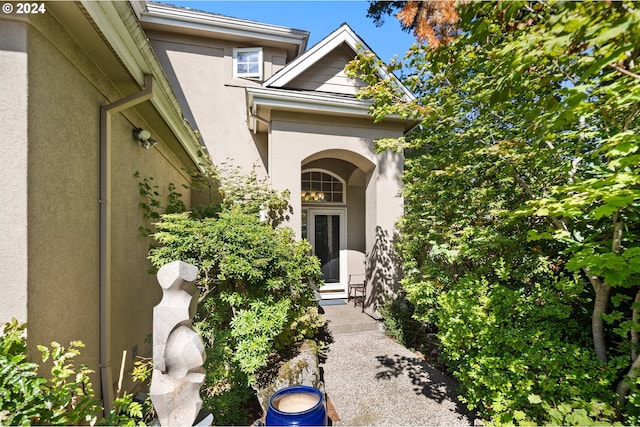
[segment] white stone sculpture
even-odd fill
[[[205,360],[205,351],[201,338],[191,327],[197,304],[197,288],[193,285],[199,270],[194,266],[181,261],[175,261],[160,268],[157,275],[158,281],[163,291],[163,298],[153,309],[153,362],[154,366],[150,390],[150,397],[162,426],[193,426],[202,404],[199,390],[205,378],[203,364]]]

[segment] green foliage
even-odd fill
[[[144,426],[152,422],[155,417],[155,412],[148,392],[144,401],[135,400],[135,396],[131,394],[118,389],[113,404],[112,408],[107,417],[100,421],[100,425],[137,426]],[[153,369],[153,363],[151,358],[143,358],[138,356],[131,374],[131,378],[135,381],[146,384],[151,377]]]
[[[640,425],[640,381],[637,377],[636,379],[632,381],[631,388],[630,392],[628,396],[624,413],[625,416],[623,421],[625,425]]]
[[[113,408],[105,419],[101,421],[100,425],[113,426],[145,426],[153,420],[154,411],[149,395],[144,402],[139,402],[135,400],[133,395],[125,392],[114,400],[113,404]]]
[[[38,375],[39,364],[26,361],[26,327],[14,319],[10,322],[3,324],[3,331],[0,337],[0,423],[4,425],[87,425],[95,423],[100,409],[94,395],[88,376],[92,371],[84,366],[76,367],[72,362],[83,346],[82,342],[74,341],[66,348],[55,342],[51,343],[51,347],[37,346],[42,355],[42,362],[50,362],[52,366],[48,378]]]
[[[138,206],[141,210],[145,220],[159,220],[161,213],[177,213],[186,211],[186,206],[182,200],[182,194],[176,191],[176,187],[174,183],[169,183],[167,189],[166,204],[164,207],[160,199],[161,195],[159,190],[159,186],[154,183],[154,177],[145,177],[140,180],[138,184],[139,188],[139,193],[142,199]],[[140,226],[139,230],[143,236],[150,236],[153,232],[148,226]],[[140,179],[140,173],[136,170],[134,177]]]
[[[88,377],[93,371],[83,365],[77,367],[73,363],[73,359],[80,354],[80,349],[85,346],[80,341],[72,341],[68,349],[53,341],[50,347],[38,345],[42,363],[51,365],[49,376],[42,376],[40,364],[27,361],[26,325],[13,320],[1,325],[0,346],[0,425],[95,425],[144,425],[152,419],[153,409],[149,399],[142,403],[136,402],[131,394],[126,393],[114,400],[114,407],[106,419],[97,419],[101,410]]]
[[[427,343],[419,342],[426,337],[427,331],[423,323],[414,319],[415,308],[405,297],[402,293],[394,298],[388,299],[379,307],[379,311],[384,320],[385,330],[386,334],[397,341],[410,348],[422,350],[425,348]]]
[[[580,304],[581,283],[573,278],[550,275],[545,280],[517,287],[489,281],[485,278],[461,280],[439,298],[438,325],[445,362],[460,382],[465,402],[495,424],[506,425],[587,425],[592,422],[577,416],[585,410],[599,424],[613,421],[615,414],[611,405],[593,403],[614,401],[610,384],[615,378],[616,371],[602,366],[588,346],[583,345],[587,338],[576,318],[574,311]],[[559,420],[555,410],[574,409],[571,415]],[[602,409],[598,414],[591,405]],[[534,394],[538,400],[531,401]]]
[[[154,236],[160,246],[150,251],[150,259],[157,268],[171,261],[180,260],[198,266],[200,270],[196,283],[200,291],[198,311],[195,320],[195,325],[205,341],[207,377],[203,392],[204,405],[212,411],[218,424],[244,423],[249,421],[238,407],[245,406],[254,395],[249,387],[268,364],[271,357],[288,351],[303,338],[313,337],[321,325],[310,283],[320,281],[322,277],[317,259],[308,255],[310,248],[306,241],[297,241],[291,229],[273,226],[282,220],[289,209],[288,202],[284,208],[282,202],[287,196],[269,189],[253,175],[246,177],[233,175],[221,184],[222,202],[216,216],[198,219],[188,213],[164,215],[156,225],[158,231]],[[267,212],[266,221],[260,221],[260,212]]]
[[[221,198],[221,203],[224,209],[230,209],[236,205],[242,205],[241,209],[244,213],[257,215],[268,221],[271,226],[275,227],[288,220],[293,208],[289,204],[290,192],[286,190],[279,192],[271,189],[266,178],[259,178],[254,168],[249,174],[243,174],[239,168],[223,163],[219,169],[218,174],[220,185],[219,190]]]
[[[403,60],[389,66],[417,96],[416,102],[405,101],[392,81],[378,78],[376,56],[363,52],[347,71],[371,84],[359,96],[372,99],[371,113],[377,122],[389,116],[422,118],[422,128],[402,140],[379,140],[379,149],[404,149],[406,158],[404,179],[405,213],[400,223],[401,237],[398,248],[406,268],[403,286],[415,309],[415,318],[438,326],[445,356],[461,383],[465,399],[496,424],[588,424],[612,421],[616,384],[625,374],[633,385],[639,371],[628,367],[637,359],[640,304],[632,302],[640,290],[640,180],[638,172],[640,137],[640,13],[635,2],[463,2],[456,4],[460,18],[457,38],[436,48],[416,44]],[[624,405],[624,383],[617,384],[623,402],[617,411],[630,411],[637,400],[633,386],[629,401]],[[370,12],[379,19],[405,2],[391,2]],[[585,337],[580,331],[590,331],[593,337]]]
[[[289,219],[292,209],[289,203],[289,191],[278,192],[269,187],[266,177],[259,178],[254,167],[247,175],[241,171],[240,167],[224,162],[218,166],[212,163],[210,157],[203,152],[199,152],[200,161],[198,169],[188,171],[192,179],[192,189],[199,193],[207,193],[208,204],[193,206],[192,215],[196,218],[216,217],[221,210],[230,208],[236,205],[242,205],[241,210],[248,214],[255,214],[260,216],[274,227]]]

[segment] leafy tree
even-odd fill
[[[459,16],[456,9],[454,0],[425,0],[421,1],[370,1],[367,17],[373,18],[378,27],[384,23],[384,16],[391,14],[395,10],[399,10],[396,15],[403,29],[407,31],[412,31],[419,42],[427,42],[433,46],[438,46],[442,41],[447,42],[451,41],[457,30],[457,23]]]
[[[591,347],[603,370],[618,373],[618,386],[609,374],[611,388],[617,388],[619,414],[623,408],[625,396],[638,377],[638,310],[640,306],[638,225],[640,193],[638,185],[640,74],[640,11],[634,2],[463,2],[456,5],[457,18],[449,9],[449,22],[442,27],[443,11],[453,5],[408,2],[372,3],[373,16],[381,18],[397,9],[404,25],[430,44],[415,44],[404,60],[392,64],[392,71],[402,71],[404,83],[418,96],[415,103],[401,102],[393,83],[375,77],[376,57],[364,52],[348,69],[371,84],[359,94],[373,101],[371,112],[377,121],[391,115],[423,118],[421,130],[399,142],[407,157],[404,179],[406,212],[400,224],[402,235],[400,246],[407,270],[403,285],[415,307],[417,318],[439,324],[441,338],[450,335],[457,312],[446,309],[462,284],[496,294],[498,286],[523,295],[537,295],[540,289],[556,289],[559,278],[574,275],[584,285],[582,293],[559,294],[552,304],[542,297],[537,301],[560,307],[583,326],[575,329],[556,317],[541,323],[576,345]],[[561,383],[556,391],[539,394],[542,406],[558,409],[558,402],[548,403],[563,392]],[[577,398],[583,392],[584,407],[568,406],[573,414],[585,410],[591,393],[582,386],[573,389]],[[443,343],[450,356],[457,351],[453,344],[471,350],[472,342],[444,339]],[[521,410],[528,415],[512,422],[545,421],[524,402]],[[498,413],[490,400],[476,394],[478,405],[489,415]],[[483,351],[497,355],[504,343],[493,336]],[[479,368],[467,362],[456,367],[461,378]],[[459,308],[461,318],[485,305],[478,302]],[[556,354],[565,360],[566,375],[575,375],[577,368],[566,355]],[[513,299],[513,311],[525,310],[530,299]],[[379,141],[379,149],[398,148],[398,141]],[[504,312],[489,304],[488,316],[505,316]],[[501,326],[512,325],[514,334],[527,332],[513,323],[500,321]],[[490,384],[488,378],[480,376],[474,382]],[[591,330],[590,340],[580,330]],[[612,403],[603,392],[600,400]],[[457,19],[456,30],[449,27]],[[491,394],[490,386],[481,393]]]

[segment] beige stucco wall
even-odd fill
[[[367,236],[365,245],[368,249],[373,243],[372,229],[378,224],[386,229],[393,229],[397,218],[402,214],[403,204],[398,194],[401,187],[402,155],[393,153],[377,155],[373,148],[375,139],[385,136],[402,136],[402,130],[396,126],[384,126],[364,125],[369,121],[324,118],[313,115],[304,115],[275,112],[272,115],[272,128],[270,136],[270,159],[271,181],[274,188],[283,189],[288,188],[293,195],[300,194],[300,175],[301,165],[304,160],[318,153],[326,152],[326,156],[330,158],[341,155],[346,160],[350,161],[356,165],[361,164],[361,168],[366,175],[366,222]],[[299,232],[301,201],[295,197],[292,204],[295,209],[290,222],[298,234]]]
[[[266,176],[268,159],[267,134],[253,134],[248,128],[245,91],[244,87],[259,87],[259,82],[247,79],[233,78],[232,48],[256,46],[226,41],[206,39],[181,35],[170,35],[149,31],[148,34],[155,52],[164,68],[168,78],[173,85],[187,117],[193,126],[200,131],[204,143],[215,162],[219,164],[227,161],[247,172],[255,166],[259,176]],[[287,53],[283,50],[266,47],[263,51],[264,67],[264,80],[281,68]]]
[[[57,341],[64,345],[79,339],[86,344],[77,363],[86,363],[96,372],[91,380],[99,396],[100,310],[99,260],[100,256],[100,107],[125,97],[93,60],[90,53],[83,53],[55,16],[55,12],[30,18],[28,23],[0,21],[0,62],[3,76],[0,121],[6,137],[0,138],[3,155],[3,187],[11,190],[3,194],[0,206],[4,239],[0,239],[2,297],[0,301],[0,323],[15,315],[27,323],[30,356],[37,361],[36,345]],[[139,170],[141,177],[153,177],[164,205],[167,186],[172,182],[180,191],[189,181],[182,164],[168,146],[176,146],[175,137],[157,124],[158,116],[149,117],[149,101],[141,106],[113,116],[111,134],[113,159],[111,208],[112,212],[112,360],[113,379],[117,382],[122,350],[128,350],[125,381],[131,368],[134,354],[151,356],[151,346],[145,342],[152,329],[152,307],[160,301],[161,293],[155,277],[147,273],[149,263],[146,258],[151,241],[141,235],[137,228],[145,223],[140,209],[139,180],[133,174]],[[150,150],[143,150],[131,135],[134,127],[146,127],[160,143]],[[185,204],[190,205],[190,192],[182,191]],[[11,78],[3,79],[11,71]]]
[[[161,194],[159,198],[162,205],[166,205],[166,196],[169,184],[174,184],[186,205],[190,207],[190,191],[181,187],[190,183],[181,166],[172,153],[168,151],[162,141],[155,147],[149,150],[142,149],[131,138],[132,124],[149,129],[154,129],[141,118],[132,113],[129,119],[119,116],[114,118],[112,129],[113,133],[113,143],[112,246],[112,358],[114,378],[116,381],[123,350],[127,350],[125,375],[130,371],[136,355],[147,357],[151,357],[151,347],[147,339],[152,330],[152,308],[160,301],[162,294],[155,276],[148,273],[147,269],[152,266],[146,258],[152,240],[142,236],[138,228],[143,225],[152,226],[144,221],[140,208],[139,183],[143,178],[153,178],[152,182]],[[140,172],[140,179],[134,177],[135,172]]]
[[[42,17],[29,27],[28,40],[29,65],[27,74],[29,83],[28,176],[28,223],[29,273],[28,282],[29,296],[27,321],[30,349],[35,358],[35,344],[48,344],[55,340],[66,346],[72,340],[82,340],[86,346],[79,358],[97,371],[99,348],[98,238],[99,221],[96,197],[98,193],[99,135],[98,114],[89,114],[95,110],[101,99],[100,95],[55,45],[56,40],[64,40],[65,33],[46,17]]]
[[[27,320],[27,264],[28,260],[27,231],[27,129],[28,125],[27,104],[28,89],[27,74],[27,25],[19,22],[4,22],[0,20],[0,128],[2,132],[0,139],[1,164],[0,171],[0,181],[2,185],[0,196],[0,265],[0,322],[9,320],[14,317],[23,322]]]
[[[301,74],[288,83],[285,87],[293,89],[313,90],[323,92],[348,94],[355,95],[359,89],[366,85],[363,81],[359,79],[348,78],[344,70],[345,65],[353,59],[355,55],[354,51],[344,43],[343,44],[327,54],[322,60],[311,66]]]

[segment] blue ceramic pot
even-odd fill
[[[267,426],[327,426],[327,416],[323,394],[318,389],[307,386],[297,385],[284,388],[274,393],[270,399],[265,422]]]

